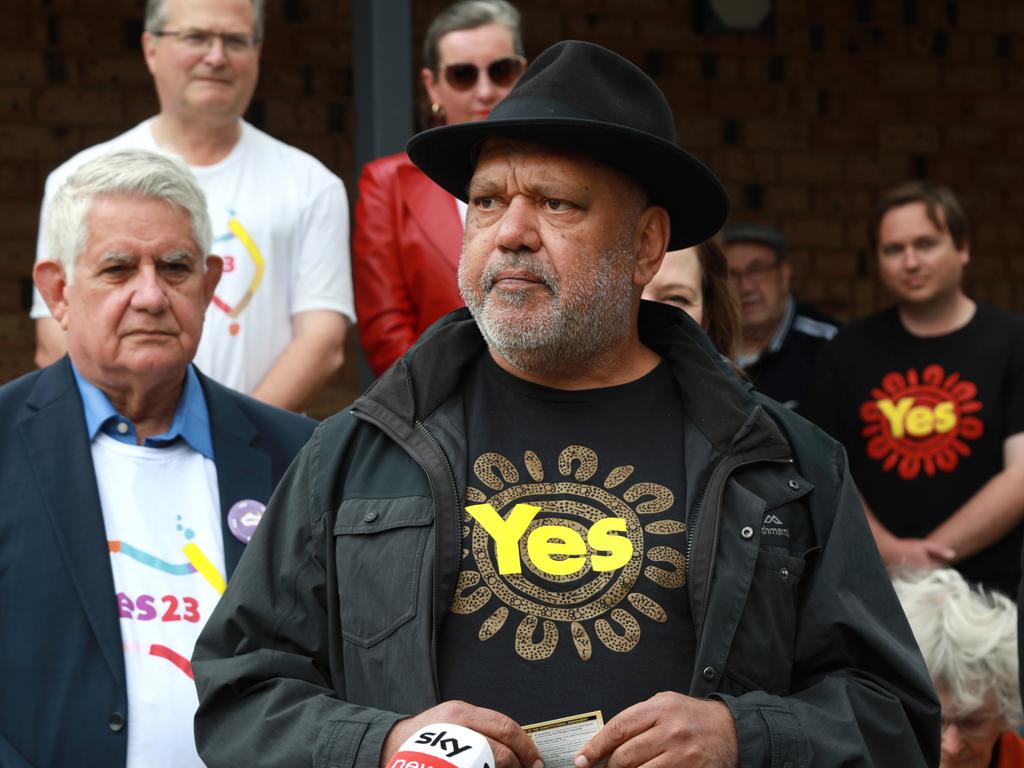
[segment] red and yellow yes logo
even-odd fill
[[[972,454],[967,441],[977,440],[984,432],[984,423],[975,415],[983,408],[982,403],[976,399],[978,389],[974,383],[961,379],[958,373],[946,374],[941,365],[930,365],[920,375],[912,368],[905,373],[892,372],[884,376],[880,387],[872,388],[871,399],[861,405],[860,416],[865,425],[861,433],[867,440],[867,453],[870,458],[881,462],[884,472],[896,468],[900,478],[910,480],[916,478],[922,470],[931,477],[938,471],[953,472],[961,459]]]

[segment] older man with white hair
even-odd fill
[[[35,265],[36,283],[67,338],[68,354],[54,364],[0,387],[0,482],[5,500],[0,510],[0,667],[5,693],[0,699],[0,763],[7,768],[48,765],[200,766],[190,723],[197,703],[189,660],[195,640],[224,589],[277,481],[312,430],[312,421],[252,400],[210,380],[191,365],[202,332],[204,315],[222,271],[222,259],[210,255],[211,230],[205,199],[191,172],[178,160],[151,151],[125,150],[95,159],[79,168],[54,196],[47,223],[48,259]]]
[[[988,592],[970,585],[956,570],[948,568],[929,571],[906,572],[895,578],[894,585],[921,650],[942,706],[941,768],[1012,768],[1024,765],[1024,740],[1013,730],[1021,724],[1021,700],[1018,677],[1017,632],[1017,609],[1011,600],[998,592]]]

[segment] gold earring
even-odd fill
[[[445,108],[440,104],[435,102],[431,104],[432,122],[436,125],[444,125],[446,118]]]

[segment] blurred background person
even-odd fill
[[[214,233],[214,249],[223,261],[223,273],[210,306],[195,364],[213,380],[272,405],[297,411],[305,409],[343,366],[346,331],[354,313],[349,258],[349,204],[342,181],[316,158],[265,133],[244,119],[256,87],[265,25],[265,0],[147,0],[141,46],[160,106],[159,113],[122,134],[81,151],[54,170],[45,181],[36,261],[47,260],[43,223],[52,197],[74,170],[99,155],[126,148],[162,150],[181,156],[196,176],[206,198]],[[31,314],[36,320],[36,362],[41,368],[62,356],[67,348],[65,335],[37,290]]]
[[[673,305],[683,310],[704,329],[719,352],[727,358],[732,358],[739,328],[739,313],[736,299],[729,284],[725,256],[717,240],[709,239],[693,247],[667,252],[657,273],[644,289],[642,298]]]
[[[434,183],[412,164],[405,151],[367,163],[360,178],[353,248],[353,268],[360,339],[372,372],[378,376],[416,341],[422,332],[441,316],[463,305],[456,281],[467,206]],[[422,81],[431,102],[431,121],[437,125],[483,120],[518,80],[527,65],[521,40],[519,12],[506,0],[460,0],[442,11],[431,23],[424,40]]]
[[[972,582],[1015,596],[1021,576],[1020,554],[1024,537],[1024,317],[967,296],[963,281],[972,256],[968,221],[954,190],[933,182],[912,179],[882,193],[867,231],[880,282],[896,305],[847,325],[821,353],[802,413],[842,443],[881,555],[888,566],[939,568],[952,565]]]
[[[955,569],[945,569],[902,573],[893,582],[926,663],[942,707],[941,768],[1010,768],[1024,765],[1024,741],[1014,730],[1021,723],[1021,700],[1018,680],[1017,613],[1015,605],[1003,595],[972,588]]]
[[[786,258],[782,232],[765,226],[747,223],[735,223],[724,228],[722,238],[730,276],[740,308],[741,331],[736,350],[736,361],[760,391],[790,408],[798,409],[808,390],[818,353],[837,331],[836,323],[808,307],[798,304],[791,291],[792,263]]]

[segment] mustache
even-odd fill
[[[557,276],[545,261],[528,252],[522,253],[519,252],[501,256],[490,263],[481,275],[480,286],[485,294],[493,288],[501,273],[511,270],[521,270],[531,273],[541,280],[554,296],[558,296],[559,290],[559,281]]]

